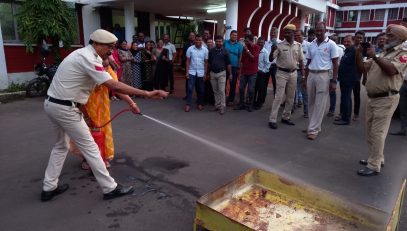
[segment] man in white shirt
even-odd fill
[[[169,35],[168,34],[164,34],[163,36],[163,40],[164,44],[163,48],[168,49],[169,53],[168,57],[170,62],[170,74],[169,78],[170,84],[170,94],[172,94],[174,90],[174,80],[173,69],[173,65],[176,59],[176,52],[177,52],[174,44],[171,43],[169,39]]]
[[[329,91],[333,91],[336,90],[338,71],[338,57],[339,57],[337,45],[325,35],[326,31],[326,27],[324,22],[319,22],[315,28],[316,34],[316,38],[308,47],[306,71],[305,72],[305,78],[308,92],[309,114],[309,124],[307,130],[307,138],[311,140],[316,139],[321,130],[321,126],[325,111],[325,109],[329,95]],[[333,69],[333,78],[330,80],[329,71],[329,70]]]
[[[267,88],[269,80],[270,75],[269,70],[270,67],[269,54],[267,50],[264,46],[264,40],[261,36],[257,41],[257,44],[260,48],[259,60],[257,77],[256,82],[255,91],[254,98],[255,96],[254,102],[253,109],[258,110],[262,107],[265,101],[267,93]]]
[[[202,38],[200,35],[196,35],[195,40],[195,45],[189,47],[186,53],[187,60],[186,61],[186,78],[188,81],[188,89],[185,108],[184,109],[185,112],[189,112],[192,101],[193,89],[196,88],[197,100],[197,107],[199,111],[203,111],[204,97],[204,79],[207,75],[208,65],[208,53],[209,53],[207,48],[203,47],[202,42]]]
[[[301,101],[303,105],[303,116],[304,118],[308,118],[308,97],[307,90],[302,83],[304,80],[304,76],[298,68],[297,75],[298,73],[297,82],[297,91],[296,95],[298,104],[299,106]],[[304,67],[307,63],[307,59],[305,58],[307,54],[308,50],[308,47],[310,43],[304,39],[304,32],[301,30],[297,30],[295,33],[295,41],[301,44],[301,46],[303,51],[304,61],[303,59]]]
[[[334,116],[334,111],[335,113],[337,94],[336,96],[336,91],[330,91],[329,95],[330,97],[330,105],[327,117],[331,117]],[[333,34],[329,36],[329,40],[330,38],[337,46],[339,56],[338,59],[338,63],[340,63],[340,61],[344,53],[345,48],[342,44],[338,44],[338,36],[335,34]],[[330,74],[330,78],[332,79],[333,70],[332,70],[328,73]]]
[[[272,80],[273,88],[273,93],[275,97],[276,91],[276,84],[277,86],[276,80],[276,76],[277,68],[276,63],[277,59],[272,59],[272,53],[271,53],[273,45],[274,46],[278,46],[276,45],[282,41],[278,38],[278,28],[276,27],[272,27],[271,29],[270,36],[270,40],[265,43],[265,47],[269,53],[270,55],[269,61],[270,60],[272,60],[270,67],[270,72]]]
[[[51,121],[56,134],[57,141],[51,152],[43,183],[43,190],[41,194],[41,200],[45,202],[50,200],[54,197],[65,192],[69,187],[67,184],[59,185],[59,177],[66,157],[68,153],[69,144],[68,142],[69,138],[74,142],[90,166],[94,175],[104,194],[104,199],[108,200],[131,193],[134,187],[126,187],[116,183],[107,170],[101,156],[100,151],[91,134],[87,123],[91,124],[88,116],[86,112],[83,108],[87,102],[90,94],[96,85],[103,85],[116,92],[125,94],[143,96],[149,98],[157,98],[166,97],[168,93],[161,91],[154,91],[150,92],[136,89],[118,81],[113,80],[105,70],[102,64],[102,60],[107,59],[111,54],[113,48],[117,40],[116,36],[107,31],[99,29],[94,32],[90,35],[90,45],[73,52],[64,59],[58,68],[48,91],[48,96],[44,103],[44,109]],[[134,113],[140,113],[140,110],[135,102],[128,104]]]

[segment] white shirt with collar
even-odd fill
[[[169,51],[169,55],[168,56],[170,57],[168,57],[171,62],[173,59],[173,57],[176,52],[176,50],[175,45],[170,42],[169,42],[165,44],[164,44],[163,48],[167,49]]]
[[[268,40],[270,41],[266,41],[264,46],[270,55],[272,48],[273,44],[272,40]],[[276,62],[277,58],[276,58],[270,63],[272,64],[276,64]],[[276,39],[277,44],[281,42],[283,41],[277,38]]]
[[[271,63],[269,60],[269,53],[265,47],[264,46],[260,52],[259,57],[259,59],[258,70],[265,73],[269,72],[269,70]]]
[[[338,48],[335,42],[334,42],[327,37],[326,37],[322,43],[318,46],[317,41],[317,39],[311,42],[309,46],[308,45],[308,50],[306,58],[311,59],[311,63],[308,65],[309,70],[328,70],[332,69],[332,59],[337,58],[339,57]]]
[[[308,47],[310,44],[310,42],[309,42],[304,39],[302,43],[301,42],[301,46],[303,51],[304,61],[303,59],[304,65],[304,67],[307,63],[307,59]]]
[[[205,61],[208,60],[208,56],[209,52],[208,49],[202,46],[198,48],[194,45],[190,47],[189,47],[186,53],[186,57],[190,59],[188,74],[199,77],[204,77],[205,73]]]
[[[67,100],[83,104],[87,102],[92,90],[98,85],[100,85],[112,78],[105,70],[102,64],[102,59],[96,52],[92,45],[85,46],[87,47],[76,50],[67,56],[60,64],[49,88],[47,94],[51,97],[62,100]]]

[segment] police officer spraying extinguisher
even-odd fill
[[[167,97],[168,93],[163,91],[146,91],[137,89],[112,79],[108,73],[103,68],[102,61],[111,55],[112,50],[117,40],[116,36],[106,30],[98,29],[91,34],[89,45],[73,52],[65,58],[58,68],[52,83],[47,93],[48,96],[44,103],[44,108],[53,125],[54,130],[57,134],[57,141],[51,152],[43,183],[43,189],[41,196],[41,201],[49,201],[55,196],[64,192],[70,187],[66,184],[58,184],[59,178],[69,148],[68,137],[72,139],[87,161],[91,168],[95,177],[101,188],[104,194],[103,199],[108,200],[131,193],[133,190],[133,186],[123,186],[116,183],[107,170],[101,156],[97,145],[92,137],[88,127],[85,121],[86,114],[82,112],[81,108],[88,100],[90,94],[96,85],[103,85],[116,92],[125,94],[142,96],[148,98],[163,98]],[[140,113],[140,109],[134,101],[128,105],[134,113]]]

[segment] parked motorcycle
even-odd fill
[[[26,88],[26,93],[27,97],[30,97],[45,96],[58,67],[58,65],[50,65],[48,66],[45,62],[45,57],[43,57],[40,64],[35,65],[34,70],[37,76],[37,77],[31,80],[28,84]]]

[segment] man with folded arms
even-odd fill
[[[66,184],[58,185],[59,177],[66,157],[68,153],[68,136],[72,140],[81,152],[89,165],[104,194],[103,198],[106,200],[129,194],[133,191],[133,186],[123,186],[116,183],[107,170],[101,156],[100,151],[92,136],[88,127],[87,123],[91,123],[87,114],[83,107],[87,102],[90,94],[96,85],[103,85],[116,92],[131,95],[143,96],[149,98],[161,98],[166,97],[169,93],[162,91],[147,91],[136,89],[118,81],[113,80],[103,67],[102,60],[107,59],[111,54],[117,40],[116,36],[106,30],[98,29],[91,34],[89,45],[73,52],[63,60],[58,69],[47,93],[48,96],[44,103],[44,109],[53,124],[53,128],[56,134],[57,141],[51,152],[50,157],[43,182],[43,189],[41,196],[41,201],[49,201],[54,197],[65,192],[70,187]],[[140,110],[136,103],[131,101],[128,105],[134,113],[140,113]]]
[[[308,47],[308,51],[306,56],[307,60],[307,64],[305,68],[305,78],[304,82],[307,86],[309,110],[309,124],[307,130],[307,138],[311,140],[315,140],[321,131],[321,126],[324,115],[329,94],[330,91],[335,91],[337,82],[338,72],[338,56],[339,58],[337,44],[325,36],[326,30],[326,26],[324,22],[319,22],[315,29],[316,35],[316,39],[313,40]],[[329,71],[331,68],[333,73],[332,78],[330,80]]]
[[[294,100],[297,83],[297,66],[299,65],[301,73],[304,73],[303,53],[301,44],[295,41],[294,40],[294,33],[296,30],[296,26],[292,24],[289,24],[284,27],[284,34],[285,40],[281,42],[276,46],[273,46],[272,53],[273,51],[273,59],[277,59],[276,63],[277,67],[276,78],[276,93],[269,119],[269,127],[273,129],[277,129],[277,117],[281,101],[286,93],[286,97],[285,106],[282,117],[281,122],[288,125],[295,125],[290,119],[292,109]]]
[[[386,38],[385,51],[377,55],[373,46],[367,49],[367,54],[368,60],[363,63],[362,50],[360,47],[356,52],[356,64],[361,72],[366,71],[368,76],[365,86],[368,97],[366,110],[367,144],[368,142],[369,158],[366,160],[360,160],[360,164],[367,165],[363,168],[358,170],[357,174],[363,176],[371,176],[379,174],[381,168],[384,164],[384,155],[383,153],[385,141],[390,124],[392,116],[399,102],[400,97],[399,90],[403,83],[403,79],[407,69],[407,50],[403,48],[403,43],[407,38],[407,28],[400,25],[390,24],[386,30]]]

